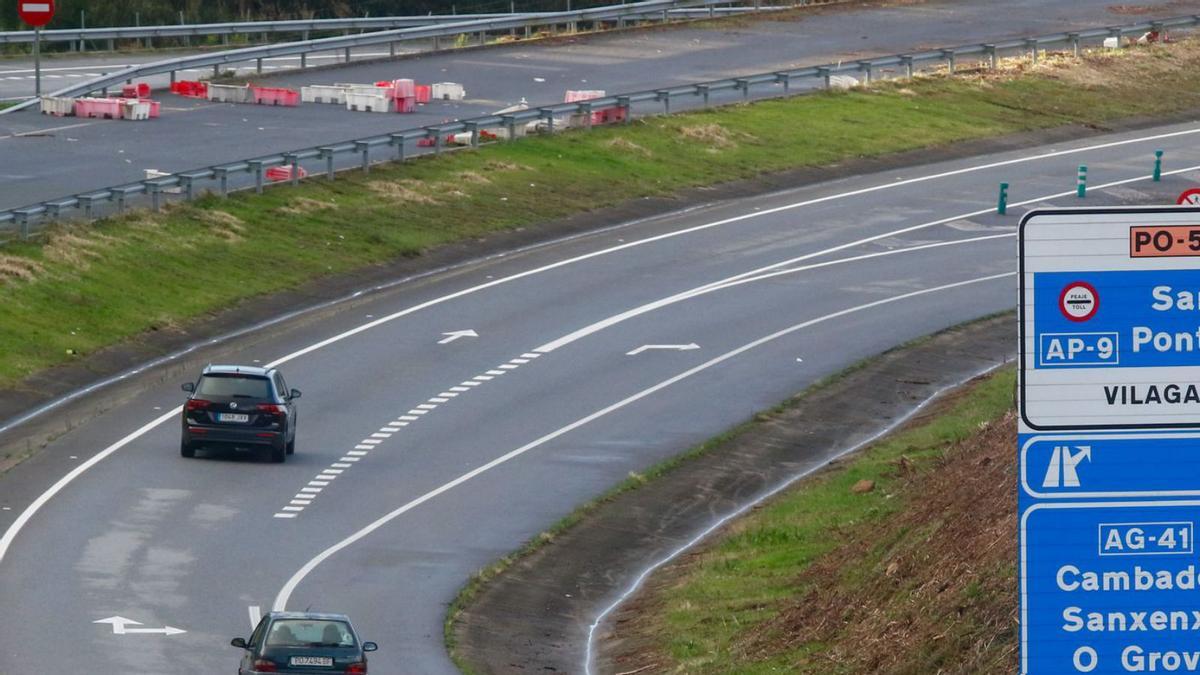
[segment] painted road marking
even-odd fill
[[[261,610],[260,606],[254,605],[248,606],[248,611],[252,629],[257,627],[258,623],[261,621]]]
[[[660,350],[687,351],[700,349],[699,345],[695,343],[690,343],[683,345],[644,345],[626,353],[627,356],[635,356],[649,350]]]
[[[361,457],[367,455],[368,452],[361,450],[356,450],[352,451],[347,452],[348,455]]]
[[[115,616],[94,621],[92,622],[96,624],[109,624],[112,629],[112,634],[117,635],[144,634],[155,634],[167,636],[186,633],[186,631],[181,629],[166,626],[162,628],[127,628],[127,626],[142,625],[140,622],[118,616]]]
[[[373,449],[373,445],[358,444],[354,446],[356,450],[364,451]]]
[[[863,188],[799,201],[765,210],[756,211],[623,243],[489,281],[417,304],[324,339],[272,361],[267,367],[276,367],[408,315],[501,285],[625,250],[734,223],[817,204],[854,198],[880,191],[890,190],[989,169],[1097,150],[1200,133],[1200,128],[1157,134],[988,163],[901,180],[881,183]],[[178,415],[182,408],[177,406],[110,445],[62,477],[27,506],[0,538],[0,562],[2,562],[16,537],[29,521],[46,503],[77,478],[118,450]],[[1097,186],[1095,190],[1146,180],[1152,177],[1143,175]],[[1197,170],[1200,165],[1166,172],[1161,175],[1175,175]],[[0,427],[0,432],[31,417],[27,415]],[[1012,205],[1019,206],[1057,197],[1050,195]],[[914,231],[910,228],[903,228],[885,236]],[[822,252],[829,253],[848,247],[844,245]],[[44,406],[33,414],[44,412],[54,406]],[[876,236],[867,239],[873,242],[884,237]],[[55,405],[71,399],[63,397]],[[1070,195],[1073,191],[1056,195]],[[856,245],[867,242],[860,240]]]
[[[479,337],[477,332],[473,330],[458,330],[460,331],[455,331],[443,333],[446,337],[438,342],[437,344],[442,345],[451,343],[459,339],[469,337]]]
[[[296,514],[292,513],[276,513],[272,515],[274,518],[285,519],[292,519],[296,517]]]
[[[607,415],[630,405],[659,391],[760,346],[809,327],[845,316],[905,300],[982,283],[1015,277],[1016,272],[1006,272],[915,291],[848,308],[794,325],[753,341],[703,363],[576,421],[478,467],[426,493],[377,519],[336,544],[326,549],[303,565],[282,587],[273,604],[273,608],[278,611],[284,610],[291,595],[308,574],[328,558],[418,506],[530,451]]]

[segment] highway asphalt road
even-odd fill
[[[1086,204],[1169,203],[1180,189],[1200,177],[1200,128],[1193,123],[856,177],[765,196],[712,204],[463,266],[362,299],[338,313],[295,325],[252,350],[229,345],[215,361],[281,363],[290,385],[302,389],[298,453],[281,466],[220,453],[186,461],[178,455],[177,382],[155,385],[83,427],[67,431],[38,456],[0,478],[0,606],[10,618],[0,636],[0,670],[12,673],[232,673],[238,654],[227,640],[248,634],[254,612],[279,607],[349,612],[364,636],[382,644],[371,665],[375,674],[454,672],[441,643],[445,606],[469,575],[626,476],[682,451],[863,357],[959,322],[1014,307],[1015,227],[1024,205],[1073,205],[1075,168],[1087,163],[1092,185]],[[1153,150],[1166,148],[1168,176],[1158,185],[1148,180]],[[997,183],[1011,182],[1012,207],[1005,218],[993,213]],[[118,615],[142,623],[120,635],[102,620]],[[446,335],[468,330],[479,335],[448,340]]]
[[[437,123],[493,111],[525,98],[533,105],[560,102],[566,89],[602,89],[615,93],[918,49],[1130,22],[1200,10],[1200,0],[1149,3],[1135,14],[1116,12],[1109,0],[1017,0],[1005,3],[1005,13],[998,15],[991,0],[935,0],[916,4],[869,3],[861,7],[837,7],[819,10],[798,20],[773,20],[714,28],[686,28],[594,36],[556,44],[519,45],[478,51],[447,53],[325,71],[272,76],[264,82],[295,87],[316,83],[366,82],[410,76],[420,82],[455,81],[465,84],[469,100],[460,103],[436,102],[411,115],[351,113],[338,106],[312,104],[291,108],[212,104],[163,94],[163,118],[141,123],[40,116],[32,111],[0,116],[0,210],[144,179],[144,170],[178,171]]]

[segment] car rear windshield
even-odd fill
[[[342,621],[330,620],[282,619],[273,623],[268,634],[266,644],[273,647],[292,646],[355,647],[355,640],[348,624]]]
[[[270,391],[269,380],[265,378],[240,375],[205,375],[201,379],[196,393],[203,396],[218,397],[229,397],[265,399],[270,397]]]

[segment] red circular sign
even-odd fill
[[[36,27],[41,27],[46,25],[53,19],[55,10],[54,0],[17,0],[19,17],[27,24]]]
[[[1059,301],[1059,307],[1064,317],[1073,322],[1080,322],[1087,321],[1095,315],[1099,305],[1099,299],[1097,291],[1091,284],[1081,281],[1077,281],[1066,285],[1060,294]]]
[[[1200,205],[1200,188],[1190,188],[1181,193],[1177,199],[1177,205]]]

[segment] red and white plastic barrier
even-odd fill
[[[201,81],[193,81],[181,80],[171,84],[170,91],[180,96],[195,98],[207,99],[208,95],[208,83]]]

